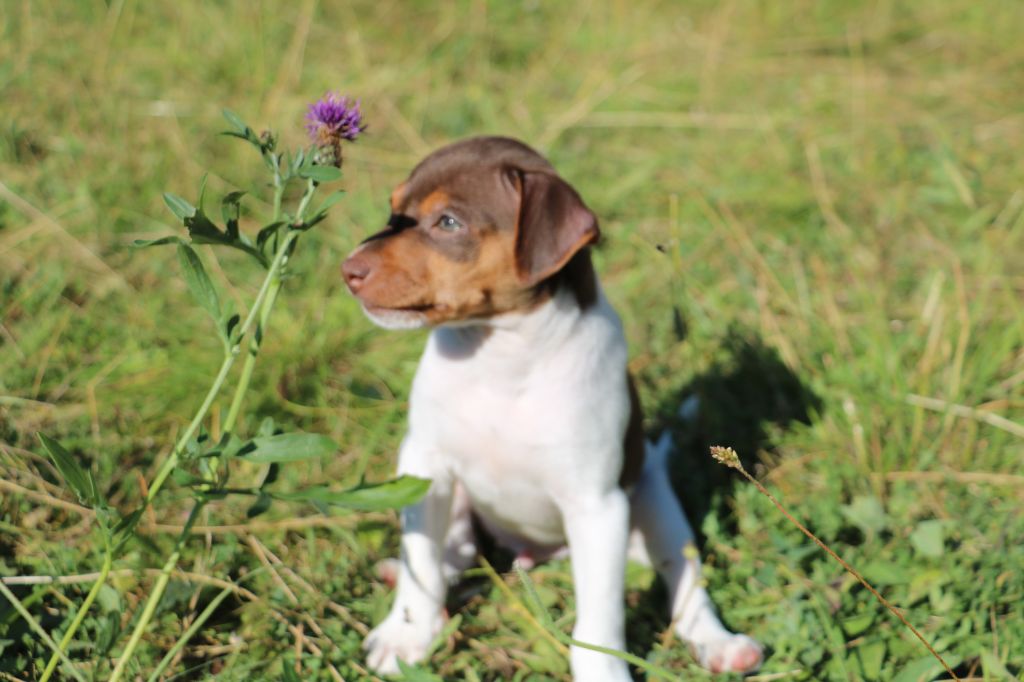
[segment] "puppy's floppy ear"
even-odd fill
[[[580,249],[598,240],[599,232],[596,216],[585,206],[579,195],[569,184],[552,172],[511,169],[507,177],[518,190],[519,202],[515,240],[515,262],[517,276],[522,283],[531,286],[558,272]]]

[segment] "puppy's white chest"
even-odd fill
[[[414,383],[410,416],[410,436],[425,444],[465,488],[477,513],[494,527],[539,544],[558,544],[564,540],[560,508],[574,496],[614,485],[621,469],[622,437],[628,413],[624,342],[616,315],[602,298],[596,308],[580,316],[566,316],[555,299],[526,322],[541,322],[531,327],[518,319],[514,334],[501,329],[438,329],[432,334]]]

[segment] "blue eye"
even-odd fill
[[[443,230],[453,232],[463,228],[462,223],[448,214],[446,214],[441,216],[437,224]]]

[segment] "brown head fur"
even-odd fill
[[[486,318],[509,311],[527,309],[548,298],[558,286],[571,285],[581,306],[589,305],[595,294],[595,280],[586,247],[598,238],[597,221],[573,188],[556,174],[548,162],[526,145],[505,137],[479,137],[451,144],[426,157],[391,195],[388,228],[367,239],[344,263],[343,272],[350,288],[375,320],[386,326],[420,326]]]

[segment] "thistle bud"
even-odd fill
[[[329,92],[310,106],[306,116],[306,128],[315,149],[314,160],[316,164],[342,167],[342,150],[341,145],[343,141],[353,141],[367,128],[362,120],[359,101],[353,101],[346,97]]]

